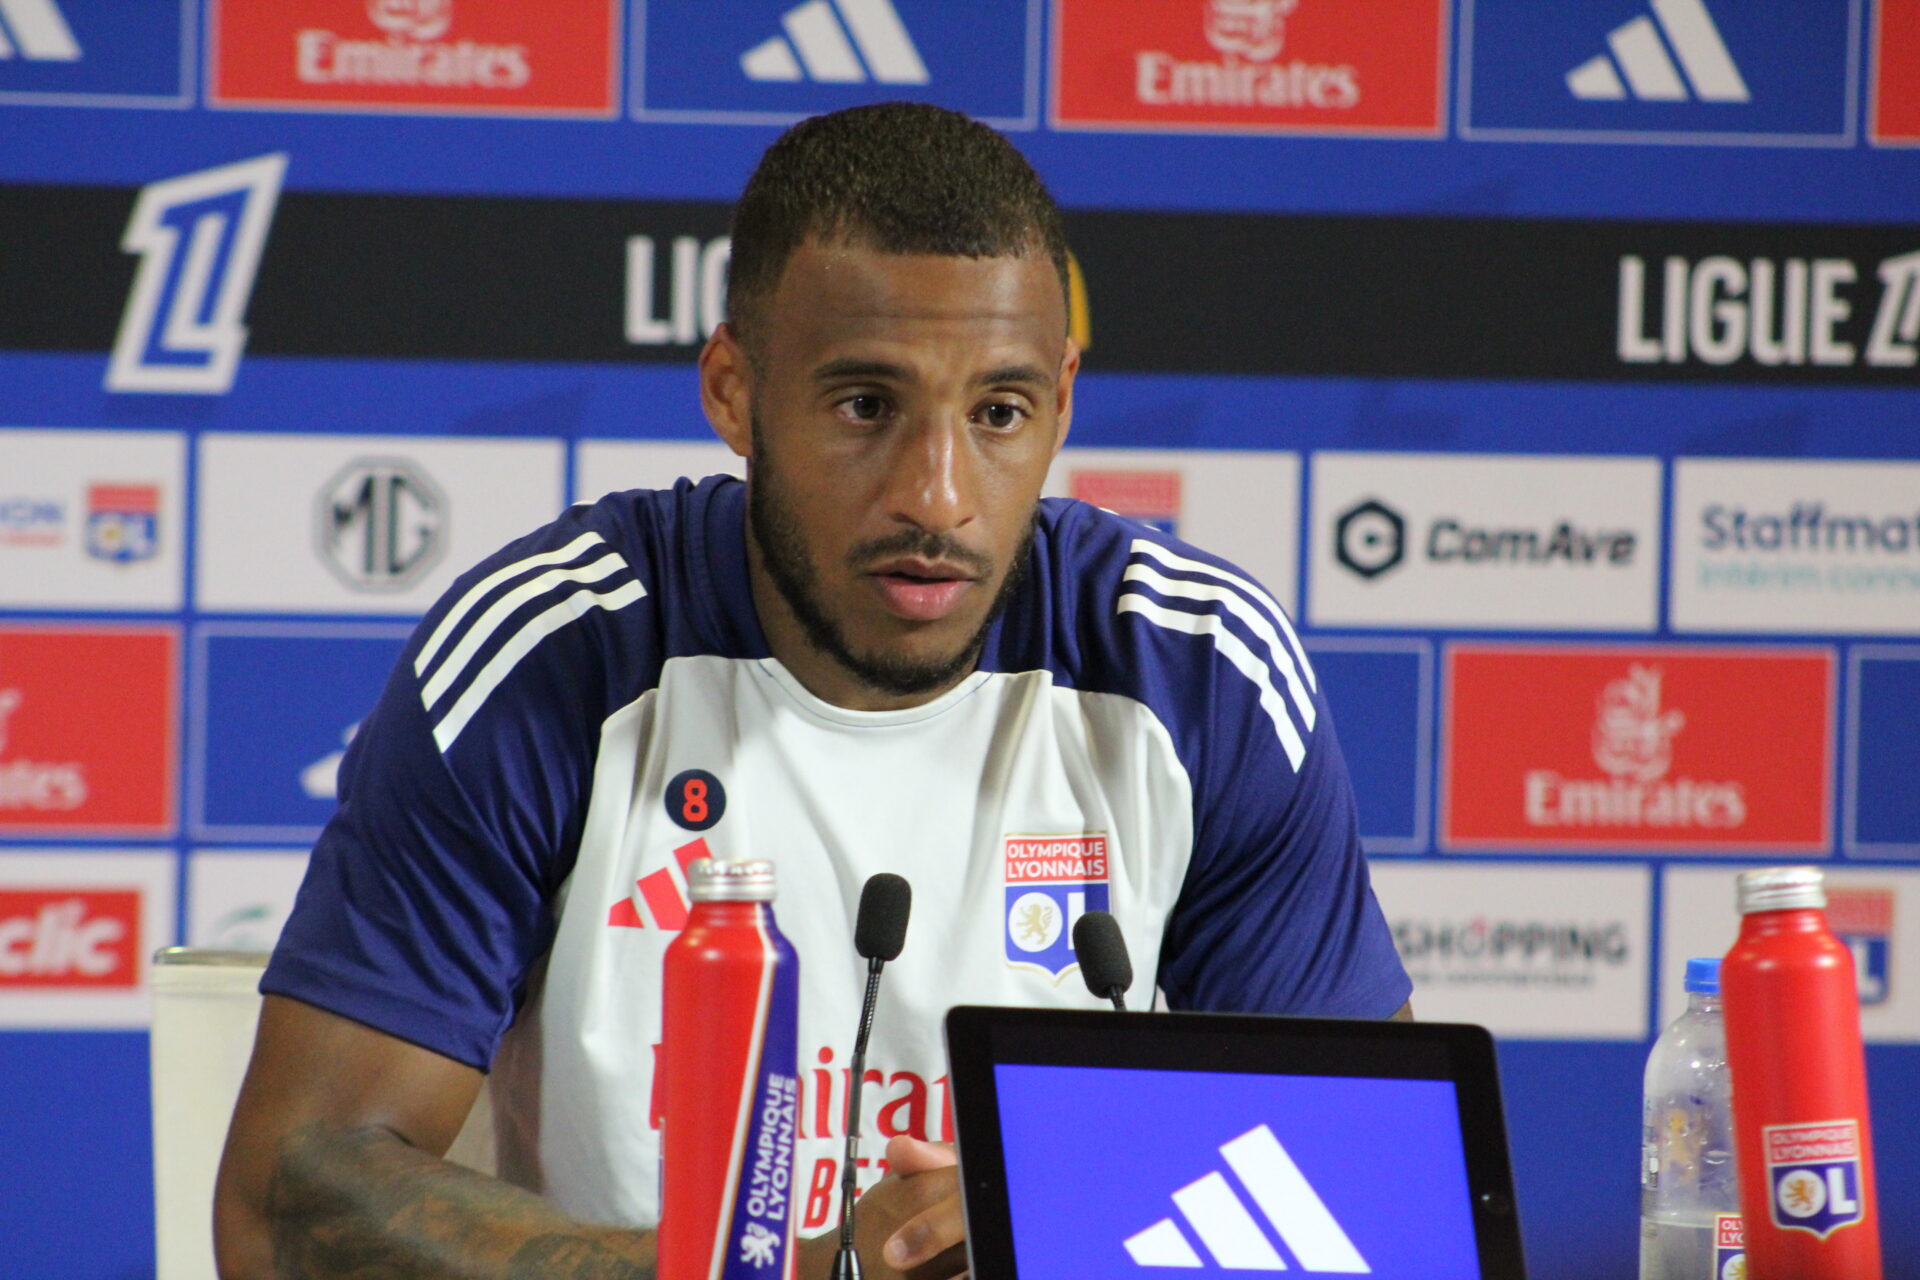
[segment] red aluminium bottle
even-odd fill
[[[1744,872],[1738,882],[1741,934],[1722,962],[1720,976],[1735,1125],[1735,1143],[1748,1266],[1756,1280],[1880,1280],[1882,1268],[1859,1006],[1852,955],[1827,928],[1822,874],[1816,867],[1789,867]]]
[[[661,1214],[656,1236],[657,1273],[661,1280],[793,1280],[795,1265],[792,1173],[797,1116],[798,960],[773,919],[774,874],[771,862],[699,859],[686,870],[692,904],[686,926],[666,951],[657,1101],[661,1117]]]

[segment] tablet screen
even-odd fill
[[[994,1066],[1013,1251],[1020,1280],[1152,1275],[1189,1268],[1369,1275],[1381,1280],[1474,1280],[1481,1275],[1455,1086],[1449,1080],[1305,1076],[1003,1063]]]

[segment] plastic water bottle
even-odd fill
[[[1742,931],[1723,963],[1729,1060],[1738,1093],[1735,1116],[1747,1244],[1754,1275],[1765,1280],[1881,1280],[1882,1264],[1858,994],[1852,955],[1827,926],[1822,872],[1811,866],[1744,871],[1737,882]]]
[[[1644,1089],[1640,1280],[1731,1280],[1744,1275],[1744,1263],[1733,1262],[1741,1254],[1738,1191],[1732,1145],[1731,1086],[1719,992],[1719,959],[1689,959],[1686,973],[1687,1009],[1661,1033],[1647,1061]]]

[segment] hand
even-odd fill
[[[856,1243],[866,1280],[945,1280],[964,1275],[967,1264],[956,1155],[949,1145],[921,1142],[904,1136],[891,1139],[886,1149],[888,1173],[857,1201]],[[831,1231],[802,1243],[801,1275],[828,1276],[838,1241],[838,1231]]]

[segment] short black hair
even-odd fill
[[[745,340],[756,325],[755,309],[773,291],[792,253],[808,240],[864,244],[886,253],[992,257],[1044,252],[1060,277],[1063,301],[1070,297],[1068,250],[1059,210],[1027,160],[998,132],[961,114],[927,104],[898,102],[858,107],[808,119],[788,130],[767,150],[745,188],[734,213],[727,295],[728,319]]]

